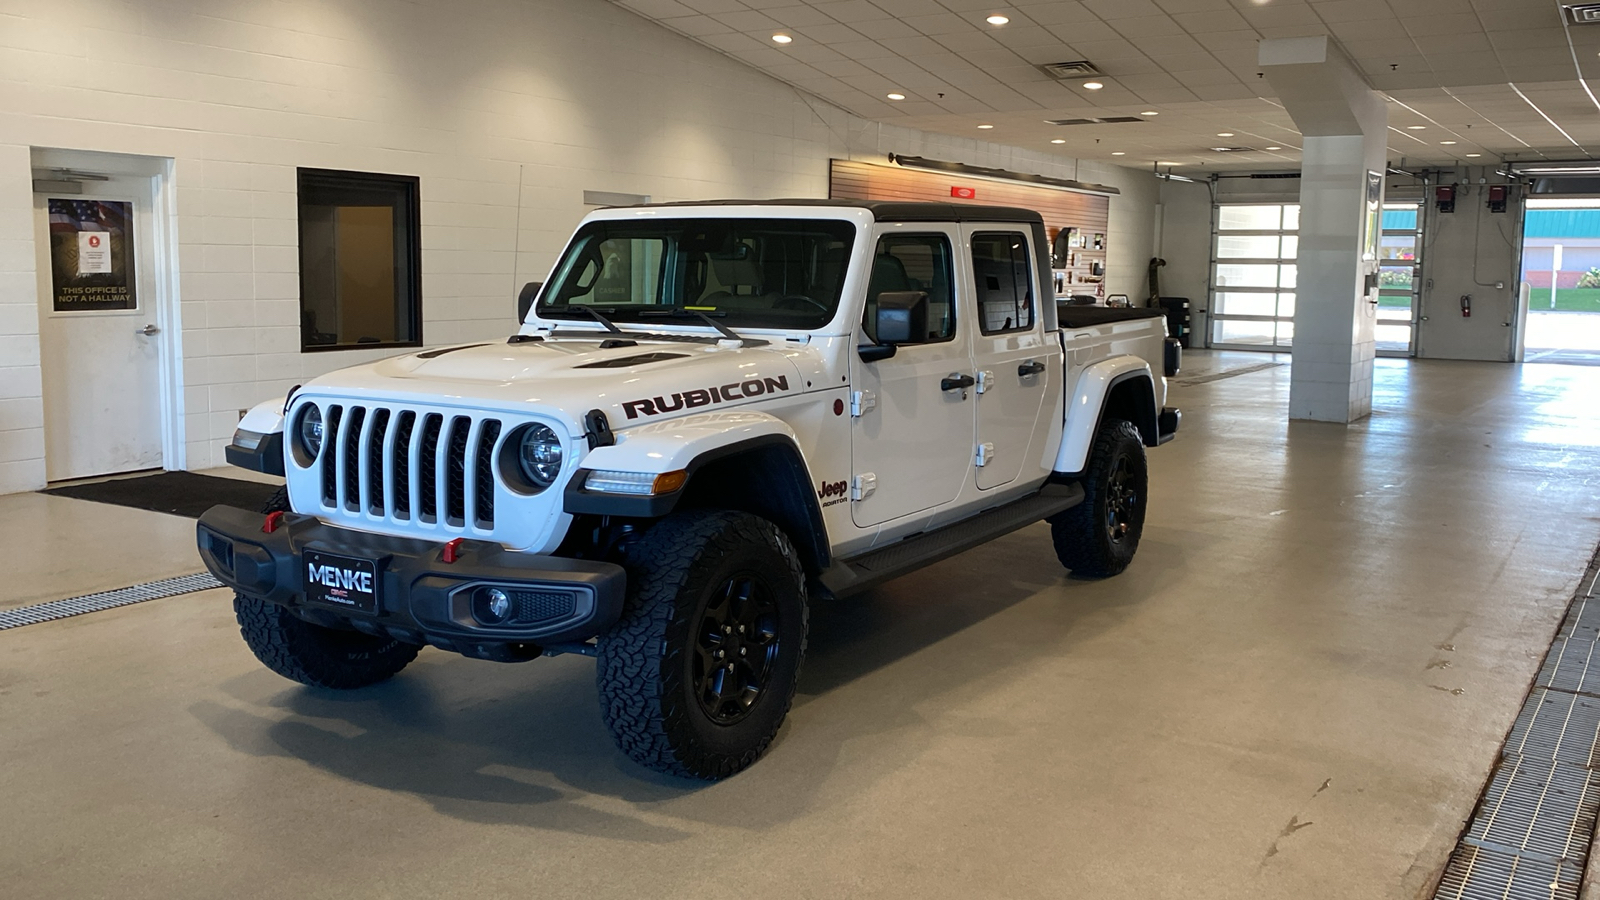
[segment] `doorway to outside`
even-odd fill
[[[35,239],[47,481],[54,482],[158,468],[182,468],[177,327],[172,265],[168,160],[110,154],[35,148],[33,154]]]
[[[1523,335],[1524,362],[1566,363],[1600,365],[1600,199],[1528,199],[1525,217],[1522,282],[1528,285],[1528,309]]]

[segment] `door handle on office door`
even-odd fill
[[[973,387],[976,383],[976,379],[970,375],[955,373],[941,379],[941,391],[963,390]]]
[[[1045,364],[1036,360],[1030,360],[1019,365],[1017,370],[1019,377],[1027,377],[1040,374],[1044,372],[1046,368]]]
[[[148,336],[152,336],[158,333],[160,330],[155,324],[148,324],[142,328],[135,331],[136,334]]]

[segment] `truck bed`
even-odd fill
[[[1060,327],[1069,329],[1089,327],[1116,322],[1148,318],[1161,318],[1166,315],[1163,309],[1146,307],[1116,308],[1093,306],[1073,306],[1057,304],[1057,316]]]

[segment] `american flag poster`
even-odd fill
[[[59,312],[136,309],[132,209],[132,203],[121,201],[50,198],[48,204],[54,310]]]

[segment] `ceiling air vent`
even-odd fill
[[[1103,74],[1090,62],[1086,60],[1073,61],[1040,65],[1039,68],[1046,74],[1060,80],[1072,80],[1099,76]]]
[[[1588,3],[1584,4],[1570,4],[1563,6],[1573,24],[1600,24],[1600,3]]]
[[[1143,118],[1136,116],[1113,116],[1104,118],[1095,117],[1060,119],[1045,120],[1046,124],[1061,126],[1103,124],[1131,123],[1144,122]]]

